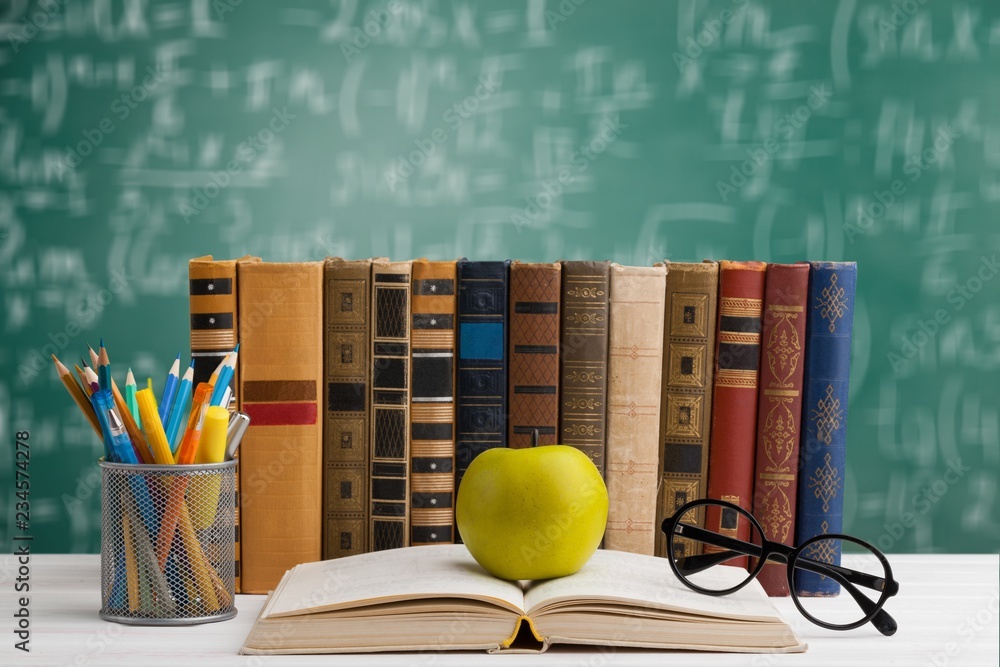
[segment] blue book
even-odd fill
[[[796,545],[816,535],[842,532],[850,358],[857,269],[855,262],[811,262],[803,390],[802,439],[800,445],[796,532]],[[840,585],[829,578],[813,573],[796,571],[796,591],[799,595],[832,596],[839,594]],[[818,560],[840,564],[840,541],[820,541],[808,548],[806,555]]]
[[[507,340],[509,261],[470,261],[463,259],[457,262],[457,274],[459,287],[458,304],[457,420],[456,457],[456,492],[468,467],[476,455],[489,448],[506,446],[507,391],[506,387],[507,361],[505,352]],[[462,541],[456,531],[456,542]]]

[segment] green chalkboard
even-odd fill
[[[99,546],[98,443],[45,362],[52,350],[70,364],[104,336],[120,382],[127,366],[159,388],[174,354],[187,352],[187,261],[191,256],[256,254],[272,261],[319,259],[326,255],[546,260],[598,257],[644,265],[663,259],[856,260],[859,264],[850,407],[845,529],[893,551],[997,551],[1000,547],[1000,298],[1000,267],[1000,6],[996,2],[780,1],[741,0],[610,2],[600,0],[256,2],[232,0],[133,3],[78,0],[37,4],[15,0],[0,17],[0,250],[3,314],[0,354],[0,433],[9,446],[0,465],[3,540],[14,535],[14,436],[30,432],[31,522],[36,551],[95,552]]]

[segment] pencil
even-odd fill
[[[97,368],[97,374],[99,381],[99,385],[101,389],[110,389],[110,361],[102,338],[100,342],[99,360],[99,364]]]
[[[91,385],[87,379],[85,371],[81,369],[79,365],[75,365],[74,368],[79,377],[81,386],[83,391],[88,398],[92,395],[93,391]]]
[[[96,373],[89,366],[84,368],[84,372],[86,373],[87,380],[90,385],[93,393],[101,389],[98,377]]]
[[[157,411],[155,399],[152,390],[147,388],[138,391],[136,396],[147,439],[156,464],[173,464],[174,460],[161,422]]]
[[[92,368],[97,368],[99,364],[99,356],[97,352],[91,347],[93,346],[88,345],[88,350],[90,358],[90,364]]]
[[[116,383],[112,378],[111,383],[111,388],[115,404],[131,440],[134,448],[137,454],[144,464],[151,464],[155,462],[149,450],[147,439],[133,418],[129,410],[126,402],[118,388]]]
[[[162,424],[167,424],[169,417],[171,408],[177,391],[179,380],[179,364],[180,354],[178,353],[169,370],[159,404],[158,412]]]
[[[134,376],[131,368],[129,368],[126,376],[125,395],[126,403],[130,412],[138,427],[141,428],[141,420],[139,415],[138,406],[135,400],[135,396],[137,388]]]
[[[98,436],[103,437],[95,412],[89,398],[68,369],[52,354],[52,358],[55,364],[58,376],[77,405],[87,418]]]

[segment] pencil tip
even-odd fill
[[[54,354],[51,354],[51,357],[54,361],[58,362],[58,360]]]
[[[238,352],[240,345],[241,344],[237,343],[233,351],[234,353],[237,352]]]
[[[192,358],[190,364],[189,363],[189,368],[194,368],[195,366],[195,359]]]
[[[100,347],[103,348],[105,347],[103,339],[103,337],[101,337],[100,340]]]

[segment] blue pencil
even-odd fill
[[[159,416],[162,423],[166,423],[171,410],[171,406],[177,391],[179,378],[179,353],[170,368],[158,408]]]
[[[176,455],[182,432],[181,425],[186,423],[193,393],[193,383],[194,361],[185,372],[180,384],[170,415],[166,431],[166,435],[171,448],[171,452]]]
[[[239,345],[237,345],[230,357],[229,362],[224,365],[214,386],[210,401],[210,405],[215,406],[221,404],[222,398],[230,384],[234,375],[237,360]]]

